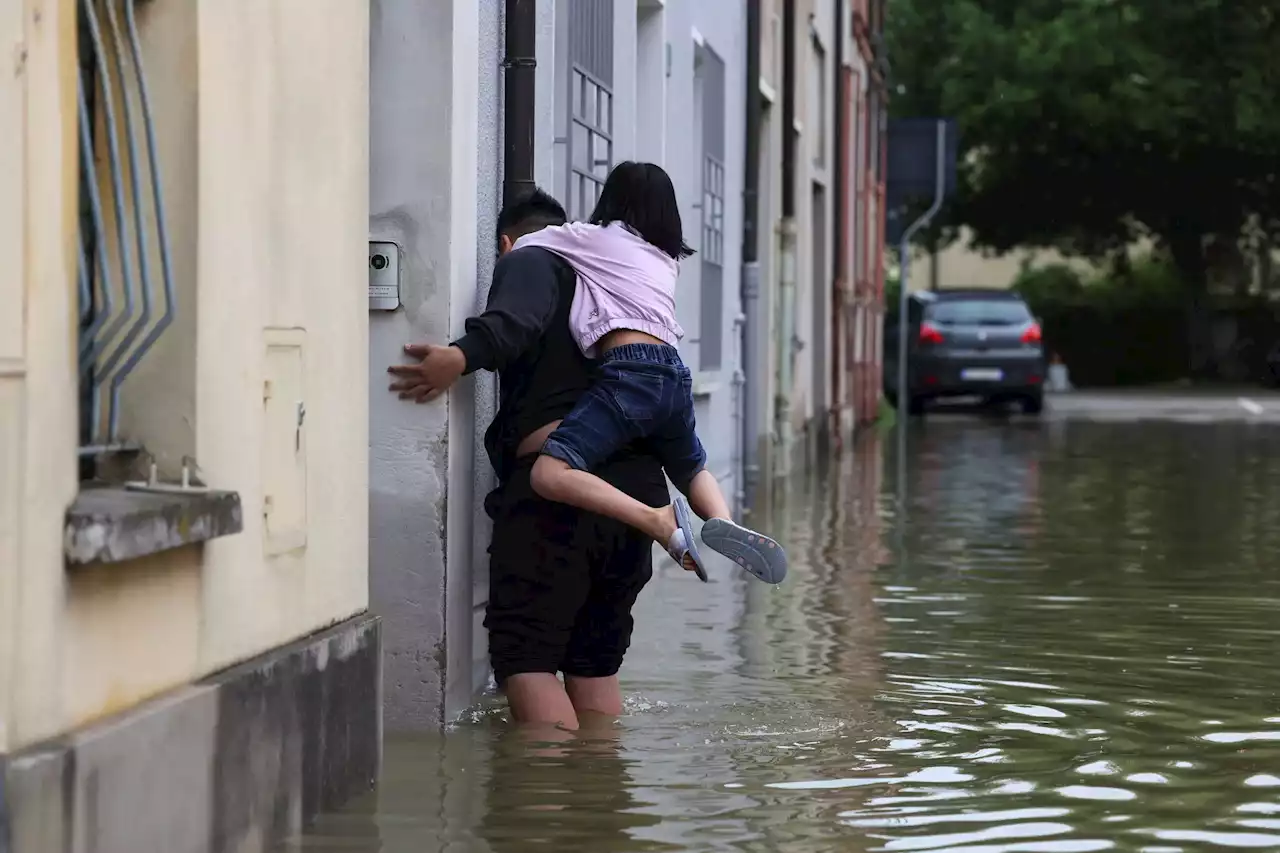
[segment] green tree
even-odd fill
[[[1097,258],[1149,235],[1168,252],[1185,284],[1192,373],[1208,368],[1206,284],[1216,242],[1237,239],[1247,223],[1256,223],[1268,235],[1280,234],[1280,0],[893,0],[886,22],[895,91],[891,107],[896,115],[943,115],[957,118],[961,142],[960,187],[943,220],[949,227],[968,226],[978,244],[1001,252],[1020,246],[1049,246]]]

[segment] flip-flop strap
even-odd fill
[[[679,564],[683,565],[684,558],[691,553],[683,528],[677,528],[671,537],[666,546],[668,554]]]

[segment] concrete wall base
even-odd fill
[[[268,853],[320,811],[330,810],[375,785],[381,766],[382,649],[380,620],[364,614],[108,720],[0,760],[0,853]]]

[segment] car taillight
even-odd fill
[[[1042,333],[1041,328],[1037,323],[1032,323],[1024,332],[1021,338],[1021,342],[1025,344],[1037,344],[1042,342]]]
[[[932,345],[941,344],[945,341],[940,329],[931,323],[925,322],[920,326],[919,340],[921,344],[928,344]]]

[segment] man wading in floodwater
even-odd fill
[[[494,522],[490,552],[490,595],[485,621],[494,676],[507,697],[514,721],[577,728],[584,714],[620,715],[623,704],[617,675],[633,631],[632,608],[640,591],[652,576],[652,539],[624,524],[537,496],[529,478],[543,443],[591,384],[591,365],[572,336],[568,320],[577,275],[568,263],[541,247],[510,248],[519,237],[567,221],[563,207],[547,194],[537,189],[505,206],[498,218],[499,258],[484,315],[468,320],[465,335],[451,346],[413,345],[405,350],[422,364],[394,366],[391,390],[420,403],[433,398],[463,375],[485,368],[499,373],[500,407],[484,438],[499,485],[486,499],[486,510]],[[650,507],[664,507],[670,502],[661,464],[641,444],[622,449],[592,473]]]

